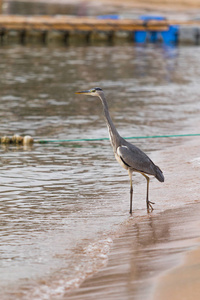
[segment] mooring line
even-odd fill
[[[78,142],[82,142],[89,141],[87,142],[100,141],[108,140],[110,139],[105,137],[105,138],[101,137],[103,138],[90,138],[72,139],[58,139],[36,140],[33,142],[42,144],[53,143],[61,143]],[[163,138],[180,137],[187,137],[200,136],[200,133],[196,133],[194,134],[179,134],[161,135],[141,136],[123,137],[126,139],[140,139],[157,138]]]

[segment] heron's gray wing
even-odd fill
[[[155,176],[155,166],[154,164],[148,156],[138,148],[135,146],[131,144],[129,145],[123,145],[118,147],[117,149],[117,153],[123,162],[129,167],[134,170]]]

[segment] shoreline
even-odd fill
[[[109,299],[135,299],[140,300],[144,299],[159,300],[169,299],[171,295],[169,289],[173,292],[183,290],[187,300],[190,299],[189,291],[193,282],[188,279],[187,286],[179,275],[185,279],[183,270],[187,271],[188,263],[191,267],[190,274],[192,279],[195,275],[195,267],[198,263],[198,257],[200,257],[200,236],[199,232],[200,224],[199,218],[200,202],[198,191],[198,175],[200,160],[198,151],[200,144],[200,139],[196,138],[178,146],[173,147],[159,153],[152,154],[156,157],[156,161],[166,172],[166,184],[154,186],[151,193],[156,201],[155,211],[151,215],[141,216],[139,222],[133,218],[130,218],[126,225],[127,226],[123,233],[115,238],[108,257],[108,262],[106,266],[97,273],[86,279],[79,288],[70,293],[66,293],[65,297],[70,300],[75,299],[100,299],[104,298]],[[180,202],[183,198],[184,205],[173,207],[169,200],[169,209],[162,209],[162,205],[159,205],[159,197],[169,198],[173,203],[173,199]],[[188,261],[184,258],[194,252],[193,251],[197,251],[196,259]],[[173,278],[176,278],[175,283],[179,281],[179,287],[177,290]],[[187,173],[187,181],[184,181],[185,175]],[[194,284],[194,292],[198,292]],[[173,154],[173,158],[170,164],[170,158]],[[175,158],[176,164],[172,164]],[[192,300],[198,300],[194,296]],[[178,296],[174,299],[181,299]]]

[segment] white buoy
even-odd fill
[[[34,141],[32,137],[29,135],[27,135],[23,137],[23,145],[32,145]]]

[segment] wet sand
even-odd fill
[[[152,157],[165,172],[166,181],[163,185],[153,183],[151,194],[151,200],[156,202],[154,212],[148,215],[142,216],[137,216],[137,208],[132,217],[128,218],[126,223],[121,225],[122,230],[122,234],[115,238],[108,260],[107,266],[94,275],[83,282],[81,286],[70,294],[66,294],[66,299],[141,299],[161,300],[170,299],[176,300],[181,299],[199,299],[200,295],[199,279],[200,273],[200,220],[199,215],[200,211],[199,182],[200,158],[199,150],[200,146],[200,137],[194,140],[190,140],[182,145],[170,148],[165,151],[154,153]],[[163,197],[166,201],[165,209],[159,205],[159,197]],[[167,201],[169,201],[169,208],[167,208]]]
[[[195,249],[190,251],[186,253],[184,261],[180,266],[175,268],[164,275],[158,280],[157,288],[154,297],[155,300],[175,299],[173,300],[183,299],[192,300],[200,298],[200,286],[199,282],[200,276],[200,239],[193,241],[193,245]]]

